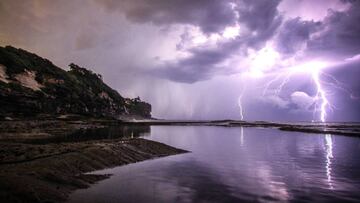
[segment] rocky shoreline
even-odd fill
[[[91,184],[109,177],[109,175],[91,175],[85,173],[93,171],[127,164],[155,158],[178,154],[187,152],[161,143],[138,138],[138,133],[146,132],[147,128],[123,126],[114,130],[119,136],[108,137],[101,134],[101,129],[105,127],[110,127],[115,125],[119,125],[118,121],[108,120],[66,121],[56,120],[29,120],[25,121],[0,122],[0,202],[57,202],[66,201],[70,193],[77,189],[89,187]],[[84,131],[88,132],[90,137],[84,136],[75,132]]]

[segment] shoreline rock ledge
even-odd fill
[[[178,154],[188,152],[164,144],[140,138],[132,139],[104,140],[93,140],[84,142],[74,143],[31,144],[19,143],[0,143],[0,149],[1,153],[0,162],[0,202],[61,202],[66,201],[70,193],[77,189],[86,188],[95,183],[109,177],[111,175],[103,175],[85,174],[88,172],[137,162],[155,158]]]

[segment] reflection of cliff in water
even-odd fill
[[[133,138],[146,135],[150,133],[150,126],[128,125],[120,125],[118,126],[114,126],[102,128],[85,129],[81,129],[69,134],[61,136],[56,136],[48,138],[40,139],[33,139],[26,142],[40,144],[54,143],[65,142],[78,142],[94,140],[108,139],[129,138]]]

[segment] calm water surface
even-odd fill
[[[70,202],[191,202],[360,202],[360,139],[351,137],[278,131],[273,129],[246,128],[166,126],[153,126],[148,133],[143,134],[144,138],[161,142],[176,147],[192,151],[189,153],[162,158],[94,172],[100,174],[107,173],[114,174],[111,178],[100,182],[85,190],[79,190],[71,195]]]

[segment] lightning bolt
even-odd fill
[[[326,121],[327,111],[326,112],[328,105],[329,107],[329,101],[327,98],[326,93],[322,86],[320,78],[320,72],[316,67],[312,73],[312,77],[314,82],[316,86],[317,91],[315,99],[318,101],[320,101],[320,120],[321,122],[325,122]],[[318,108],[315,108],[315,112],[317,109]]]
[[[320,119],[322,123],[326,122],[327,108],[331,108],[331,106],[327,97],[326,91],[324,89],[322,85],[322,82],[320,78],[320,75],[326,75],[323,73],[321,73],[319,69],[315,69],[312,73],[312,77],[314,82],[316,86],[317,91],[316,95],[316,99],[320,101]],[[326,157],[326,167],[325,165],[326,171],[327,181],[329,185],[330,189],[334,189],[332,182],[332,173],[331,175],[332,167],[331,169],[333,154],[333,144],[332,137],[329,133],[325,135]],[[333,76],[326,74],[327,77],[329,77],[338,84],[342,84],[336,80]],[[340,89],[346,90],[346,89],[340,86],[337,86],[342,88]],[[315,110],[313,111],[316,111],[316,107]]]
[[[320,61],[312,61],[287,68],[285,68],[277,72],[273,72],[268,76],[273,76],[263,87],[257,87],[263,89],[262,96],[271,95],[279,96],[285,87],[287,85],[292,82],[291,77],[298,73],[306,74],[312,79],[314,86],[315,90],[315,94],[313,97],[313,120],[311,121],[317,120],[323,123],[327,122],[327,116],[329,111],[334,111],[332,110],[337,108],[328,99],[332,92],[330,92],[326,89],[337,89],[348,94],[351,99],[360,99],[356,94],[347,87],[347,85],[339,81],[333,76],[329,74],[322,71],[322,69],[328,66],[330,64]],[[241,93],[238,99],[238,104],[240,111],[240,116],[242,121],[244,118],[244,110],[242,102],[244,93],[246,87],[242,78],[243,88]],[[249,72],[252,73],[257,73],[255,69]],[[260,70],[261,74],[263,72]]]
[[[285,86],[289,83],[290,79],[293,74],[293,72],[289,71],[289,72],[285,74],[281,74],[276,77],[268,83],[265,86],[264,93],[263,91],[263,96],[265,96],[267,92],[271,85],[277,81],[280,81],[280,84],[276,87],[274,92],[276,96],[280,95],[280,94]]]
[[[311,67],[311,69],[309,68],[306,70],[310,71],[310,76],[314,83],[316,91],[314,98],[314,105],[313,118],[320,111],[319,119],[322,123],[326,122],[327,112],[329,110],[333,110],[334,107],[330,102],[328,98],[329,93],[325,89],[322,84],[325,84],[339,90],[343,91],[347,93],[351,96],[354,95],[351,91],[347,89],[345,85],[336,79],[336,78],[329,74],[322,72],[319,67]],[[285,86],[289,83],[291,78],[297,71],[290,68],[285,70],[286,72],[279,73],[264,86],[263,96],[269,93],[269,90],[273,90],[270,93],[278,96],[282,91]],[[328,81],[320,78],[325,77]]]
[[[242,103],[242,96],[241,94],[238,98],[238,104],[240,115],[240,120],[244,120],[244,115]]]
[[[238,98],[238,104],[240,116],[240,119],[241,121],[244,120],[244,110],[242,102],[242,98],[244,94],[246,87],[245,82],[244,84],[244,80],[242,80],[242,87],[243,87],[241,92]]]

